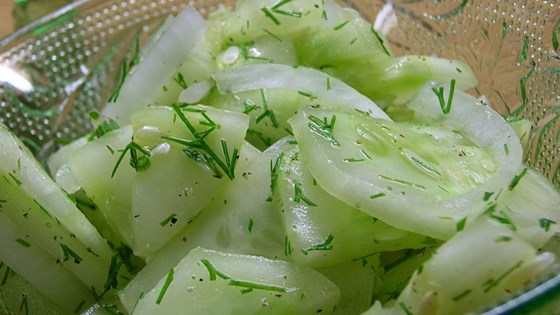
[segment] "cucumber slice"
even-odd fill
[[[278,222],[278,218],[274,203],[270,202],[270,162],[276,159],[276,153],[263,153],[245,142],[240,151],[240,156],[235,179],[227,183],[223,189],[188,226],[148,261],[147,266],[141,271],[136,276],[123,291],[120,296],[123,304],[130,312],[140,296],[154,287],[164,275],[193,249],[199,246],[232,253],[263,256],[273,259],[279,258],[283,253],[283,232]]]
[[[346,204],[330,195],[320,187],[299,159],[299,148],[294,142],[285,141],[284,146],[284,151],[275,164],[275,171],[272,176],[276,178],[274,188],[286,236],[287,247],[285,251],[286,259],[296,262],[302,265],[309,265],[314,267],[327,266],[358,260],[362,257],[385,251],[394,251],[406,248],[421,248],[426,246],[424,242],[425,236],[412,233],[394,228]]]
[[[351,314],[360,314],[369,309],[372,300],[374,288],[376,283],[376,267],[379,261],[369,258],[349,263],[315,269],[336,285],[340,290],[341,296],[336,308],[332,314],[350,315]]]
[[[200,37],[192,49],[184,59],[179,67],[173,75],[169,77],[151,104],[154,105],[170,105],[177,102],[177,99],[182,91],[196,83],[209,79],[212,73],[218,71],[219,62],[217,61],[223,45],[223,41],[220,24],[225,17],[227,9],[221,9],[212,12],[207,20],[207,26],[204,31],[204,35]]]
[[[167,107],[157,107],[135,113],[133,120],[135,141],[144,146],[156,148],[151,158],[151,166],[146,170],[137,174],[134,185],[132,209],[136,239],[134,249],[137,254],[145,257],[154,253],[177,234],[192,220],[224,185],[226,181],[226,170],[220,169],[217,163],[222,161],[232,173],[228,176],[233,176],[233,169],[237,160],[237,152],[242,145],[248,123],[248,116],[206,107],[191,107],[201,112],[188,112],[189,108],[185,108],[185,114],[196,129],[202,132],[209,129],[205,122],[212,122],[216,128],[203,138],[216,156],[206,164],[195,159],[186,157],[184,149],[192,150],[161,137],[176,137],[190,141],[194,141],[187,128],[176,116],[176,112]],[[197,151],[203,154],[210,154],[209,151]],[[159,147],[166,149],[158,152]]]
[[[33,244],[19,228],[9,221],[4,214],[0,213],[0,258],[1,264],[0,271],[0,292],[4,292],[4,286],[11,281],[12,274],[17,274],[27,281],[47,298],[67,313],[73,313],[75,310],[94,302],[94,297],[84,283],[62,265],[57,263],[57,259],[36,244]],[[0,314],[2,309],[0,306]]]
[[[248,63],[267,63],[284,64],[294,66],[298,65],[298,59],[295,51],[294,42],[288,38],[282,37],[273,33],[263,35],[251,41],[241,44],[231,45],[221,53],[218,59],[220,69],[228,69]]]
[[[414,132],[397,124],[375,119],[362,115],[354,115],[326,110],[304,109],[290,120],[300,148],[301,159],[322,188],[346,203],[388,223],[401,228],[437,238],[444,238],[447,233],[453,234],[456,223],[468,214],[437,205],[451,196],[463,195],[477,183],[457,181],[456,178],[469,178],[478,176],[481,183],[492,174],[493,161],[486,153],[471,146],[456,147],[455,143],[442,140],[436,140],[430,136]],[[464,162],[457,153],[467,150],[477,154],[475,159],[466,158]],[[480,169],[479,161],[486,161],[487,169]]]
[[[2,159],[0,166],[0,198],[3,215],[17,226],[20,231],[26,235],[24,241],[41,247],[83,281],[88,287],[92,287],[99,292],[103,290],[113,252],[109,246],[95,228],[77,208],[69,198],[48,176],[44,170],[20,141],[9,131],[0,124],[0,155]]]
[[[522,288],[536,276],[554,264],[556,259],[552,253],[546,253],[538,254],[534,248],[516,235],[509,226],[486,216],[482,216],[440,247],[434,255],[415,274],[394,307],[394,314],[400,314],[404,308],[413,315],[422,310],[431,314],[464,314],[478,311],[494,301],[505,300],[510,294]]]
[[[373,117],[385,119],[389,119],[387,115],[369,99],[342,82],[322,72],[310,68],[302,67],[293,67],[285,65],[273,64],[256,64],[254,65],[245,65],[229,70],[218,72],[211,77],[216,81],[219,92],[223,94],[236,93],[247,91],[273,88],[291,90],[307,96],[311,98],[316,98],[325,102],[327,106],[330,104],[329,108],[343,108],[367,113]]]
[[[88,142],[87,137],[83,137],[74,141],[69,144],[62,147],[48,157],[47,162],[48,169],[51,176],[56,179],[59,169],[69,162],[68,161],[73,152],[74,152],[83,146]]]
[[[527,168],[522,170],[516,179],[509,183],[508,187],[494,193],[488,192],[488,201],[491,205],[495,205],[494,215],[511,221],[512,228],[515,228],[516,234],[538,249],[543,247],[547,241],[560,232],[560,213],[559,209],[560,201],[560,193],[557,188],[552,185],[548,179],[533,169]]]
[[[184,108],[159,106],[137,111],[132,118],[133,127],[113,132],[89,143],[73,155],[70,162],[72,170],[86,193],[102,210],[113,228],[139,257],[150,257],[188,224],[223,186],[228,177],[233,177],[238,148],[242,145],[248,123],[248,116],[201,106]],[[125,165],[130,158],[130,165]]]
[[[393,104],[405,104],[421,88],[429,81],[434,81],[442,83],[449,83],[452,79],[456,80],[457,89],[465,90],[475,87],[478,81],[471,68],[465,62],[426,56],[416,56],[412,55],[395,58],[363,58],[324,68],[324,71],[344,82],[372,100],[383,108]]]
[[[298,41],[296,47],[300,61],[304,64],[312,65],[315,68],[324,70],[349,64],[351,65],[359,63],[365,58],[371,58],[371,60],[386,61],[392,59],[392,57],[381,38],[376,32],[371,24],[362,18],[348,12],[342,12],[336,16],[327,15],[327,23],[331,24],[308,34]],[[331,22],[330,19],[337,20],[336,22]],[[369,69],[362,69],[362,72]]]
[[[466,218],[470,221],[486,209],[485,192],[498,191],[509,184],[521,167],[521,146],[513,131],[501,117],[488,107],[479,105],[469,96],[456,90],[453,106],[448,114],[443,115],[436,96],[430,87],[425,87],[409,105],[416,115],[430,118],[420,118],[419,123],[443,123],[463,135],[471,144],[461,144],[454,141],[416,132],[398,124],[374,119],[363,115],[354,115],[338,112],[306,108],[292,118],[290,122],[301,149],[302,159],[320,185],[328,192],[347,203],[388,223],[400,228],[440,239],[447,239],[456,232],[458,223]],[[349,159],[359,160],[359,163],[348,163]]]
[[[65,313],[37,289],[9,267],[0,261],[0,290],[0,314],[19,314],[14,312],[18,309],[20,314],[25,314],[61,315]],[[67,309],[67,313],[72,310]],[[4,305],[4,310],[2,304]]]
[[[268,34],[296,39],[303,34],[320,23],[322,11],[323,2],[319,0],[298,0],[288,1],[266,0],[244,0],[236,2],[235,10],[228,14],[222,28],[223,36],[229,43],[234,43],[238,44],[250,41],[260,36]]]
[[[88,197],[97,205],[99,210],[103,213],[111,229],[120,237],[122,242],[130,246],[132,242],[132,224],[129,218],[132,190],[131,183],[134,177],[134,168],[121,166],[111,179],[112,171],[116,164],[119,157],[119,149],[124,148],[132,139],[132,128],[128,126],[107,134],[100,138],[90,142],[71,155],[68,164],[72,173]]]
[[[173,20],[154,46],[138,65],[128,74],[124,65],[122,75],[126,77],[122,85],[117,87],[114,102],[108,102],[103,111],[104,115],[114,120],[120,125],[125,125],[129,123],[131,114],[135,111],[151,104],[162,90],[162,83],[170,79],[202,35],[206,26],[206,22],[193,7],[187,7]],[[190,36],[184,36],[186,32]]]
[[[333,5],[327,5],[333,17],[327,15],[326,25],[309,33],[297,42],[296,49],[301,63],[324,71],[346,83],[374,101],[383,108],[393,104],[403,104],[414,95],[416,91],[429,81],[447,83],[454,78],[457,82],[457,87],[464,90],[476,86],[478,80],[468,65],[464,62],[425,56],[415,56],[393,57],[388,49],[382,36],[376,32],[371,24],[359,16],[343,10]]]
[[[287,121],[298,109],[308,105],[317,104],[317,100],[310,98],[295,91],[280,89],[262,89],[260,90],[247,91],[233,94],[222,95],[218,93],[213,93],[206,101],[209,105],[227,110],[245,113],[251,117],[251,121],[247,133],[246,140],[260,149],[266,149],[279,140],[290,135],[290,127]]]
[[[307,314],[333,311],[339,298],[339,289],[319,273],[309,268],[302,267],[279,260],[271,260],[256,256],[230,254],[198,248],[193,250],[174,268],[170,269],[167,275],[149,292],[139,301],[134,311],[135,315],[148,314],[172,314],[176,313],[201,314],[238,314],[257,313],[270,311],[276,314]]]

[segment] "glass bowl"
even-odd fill
[[[471,66],[480,81],[478,86],[468,92],[477,97],[486,97],[494,108],[503,115],[518,115],[534,122],[526,162],[540,171],[558,187],[560,178],[560,6],[555,0],[343,0],[344,4],[353,7],[374,24],[375,28],[385,36],[396,55],[410,53],[430,55],[465,61]],[[233,5],[232,1],[202,0],[79,0],[30,24],[0,41],[0,121],[14,131],[39,157],[47,152],[57,143],[64,143],[77,138],[91,129],[87,113],[101,106],[108,97],[118,76],[121,61],[134,41],[138,30],[143,29],[145,35],[156,29],[167,15],[177,13],[188,4],[194,6],[204,15],[220,7]],[[510,300],[488,310],[486,314],[560,314],[560,275],[554,275],[540,281],[540,285],[517,294]]]

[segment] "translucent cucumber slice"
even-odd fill
[[[557,188],[553,186],[547,178],[533,169],[525,168],[520,171],[516,178],[509,183],[508,187],[496,192],[491,191],[487,192],[489,207],[494,210],[492,214],[498,218],[503,218],[511,223],[511,227],[515,229],[517,235],[518,235],[539,250],[551,237],[560,232],[560,193]]]
[[[132,126],[112,132],[87,144],[73,155],[70,162],[71,169],[86,193],[104,212],[109,223],[138,256],[149,257],[155,253],[186,226],[224,185],[226,181],[233,179],[239,149],[243,143],[249,118],[245,115],[202,106],[183,108],[159,106],[136,111],[132,118]]]
[[[478,81],[471,68],[465,62],[429,56],[419,56],[411,55],[395,58],[381,58],[377,57],[359,58],[354,60],[346,61],[324,68],[324,71],[344,82],[371,99],[383,108],[395,104],[404,105],[421,88],[428,82],[433,81],[448,84],[452,79],[456,80],[456,88],[463,90],[475,87]]]
[[[267,312],[278,314],[312,314],[333,311],[339,299],[339,289],[330,281],[314,270],[278,260],[271,260],[257,256],[229,254],[198,248],[190,252],[176,267],[172,268],[158,284],[139,301],[134,311],[135,315],[160,313],[171,314],[177,313],[202,314],[255,314]]]
[[[27,236],[21,241],[34,244],[45,250],[53,259],[57,260],[81,280],[88,287],[92,287],[98,292],[102,292],[106,280],[113,251],[95,228],[78,209],[63,190],[50,179],[39,163],[18,139],[9,131],[0,125],[0,154],[2,161],[0,165],[0,209],[8,220],[17,226],[18,230]]]
[[[300,148],[301,159],[322,188],[339,199],[391,225],[407,230],[441,239],[447,239],[456,232],[458,223],[466,218],[472,219],[485,210],[487,206],[483,199],[485,190],[506,186],[513,177],[520,164],[513,156],[503,161],[499,159],[503,156],[503,143],[511,143],[512,153],[517,150],[515,143],[507,134],[496,135],[494,140],[501,144],[486,143],[475,134],[464,132],[479,144],[461,144],[449,139],[437,139],[428,134],[419,133],[399,124],[372,118],[365,115],[351,114],[325,110],[306,108],[293,117],[290,122]],[[458,126],[459,133],[472,126]],[[501,153],[492,151],[497,145],[501,146]],[[495,123],[487,116],[486,124]],[[476,106],[467,103],[463,106]]]
[[[155,255],[149,259],[146,267],[136,275],[119,296],[123,304],[130,312],[140,296],[154,287],[164,275],[193,249],[199,246],[231,253],[263,256],[273,259],[282,258],[284,237],[274,203],[270,201],[270,162],[276,159],[275,153],[263,153],[247,143],[242,146],[236,176],[234,180],[225,184],[224,190],[218,193],[199,215],[180,233]]]
[[[418,248],[425,247],[425,236],[403,231],[388,225],[342,202],[329,194],[321,188],[299,159],[299,148],[294,142],[285,142],[283,153],[275,163],[273,176],[275,179],[274,188],[286,236],[285,259],[313,267],[328,266],[355,261],[373,254],[385,251],[394,251],[406,248]]]
[[[550,253],[538,253],[533,247],[515,234],[510,227],[494,219],[484,216],[474,222],[437,249],[436,253],[417,271],[393,307],[393,314],[402,314],[404,309],[413,314],[423,310],[433,314],[463,314],[480,311],[484,307],[494,302],[506,299],[510,294],[522,288],[536,276],[555,263],[555,256]]]
[[[312,98],[321,100],[329,108],[344,108],[367,113],[373,117],[389,119],[387,115],[372,101],[344,83],[320,71],[305,67],[292,67],[287,65],[271,64],[256,64],[254,65],[246,65],[214,74],[213,77],[217,84],[218,90],[223,94],[236,93],[247,91],[265,89],[283,89],[295,91]]]
[[[4,214],[0,213],[0,294],[11,294],[3,290],[27,290],[31,286],[55,304],[62,310],[69,313],[93,303],[94,297],[92,293],[83,282],[62,265],[56,262],[56,258],[36,244],[31,242],[19,228],[8,220]],[[29,301],[28,309],[32,307],[33,302]],[[13,287],[19,285],[11,281],[17,281],[22,287]],[[19,308],[22,304],[14,305]],[[21,276],[21,280],[16,279]],[[2,310],[0,306],[0,314]]]
[[[183,120],[177,117],[177,112],[168,107],[156,107],[135,113],[133,120],[135,141],[141,145],[155,148],[150,158],[151,166],[143,172],[137,173],[133,187],[132,217],[134,221],[135,249],[138,255],[148,256],[154,253],[184,228],[210,201],[212,197],[220,191],[230,176],[234,176],[234,171],[248,124],[248,116],[208,107],[193,107],[194,112],[189,112],[189,108],[184,109],[184,118],[188,119],[188,125],[196,129],[196,133],[208,133],[204,138],[204,144],[208,149],[195,151],[201,142],[190,147],[177,143],[185,140],[195,142],[196,138],[191,133]],[[222,169],[218,163],[222,163],[227,169]],[[204,162],[199,159],[209,159]]]
[[[129,124],[131,114],[135,111],[151,104],[163,89],[162,83],[170,79],[202,35],[206,26],[206,22],[193,7],[187,7],[169,24],[167,29],[161,36],[141,62],[129,74],[124,64],[122,73],[124,82],[116,88],[114,97],[107,104],[103,111],[104,115],[116,121],[121,125]]]
[[[235,10],[230,13],[224,22],[222,27],[223,35],[227,42],[234,43],[243,43],[254,39],[262,35],[273,34],[276,36],[285,36],[292,39],[297,38],[320,23],[322,11],[323,2],[319,0],[310,1],[306,0],[283,1],[271,0],[245,0],[236,2]]]
[[[72,154],[68,163],[70,170],[86,194],[97,206],[104,215],[111,229],[121,238],[122,242],[131,246],[132,242],[132,225],[129,216],[131,207],[132,183],[135,173],[132,167],[124,166],[119,168],[118,172],[111,174],[120,156],[119,150],[127,146],[132,138],[132,128],[128,126],[111,132],[100,138],[88,143]]]
[[[341,295],[340,300],[332,314],[338,315],[359,314],[365,311],[370,307],[377,279],[376,268],[378,261],[369,258],[349,263],[315,269],[335,284],[340,290]]]
[[[386,60],[393,59],[379,34],[374,30],[372,25],[361,17],[343,11],[337,16],[327,15],[327,23],[331,20],[337,20],[337,24],[326,26],[309,33],[302,40],[298,41],[296,46],[299,58],[303,64],[308,64],[320,69],[326,69],[347,64],[356,64],[365,58],[373,58],[380,60]],[[369,69],[363,69],[364,72]]]
[[[151,105],[170,105],[177,102],[177,99],[182,91],[196,83],[209,79],[212,73],[218,71],[219,67],[218,59],[223,45],[223,41],[220,24],[223,20],[228,11],[224,8],[212,12],[206,21],[207,25],[203,34],[194,45],[192,49],[184,59],[174,74],[167,78],[165,84],[162,85],[160,90]]]

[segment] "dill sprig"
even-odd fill
[[[389,56],[391,56],[390,52],[389,51],[385,45],[385,43],[383,37],[375,30],[373,24],[371,27],[371,30],[374,35],[382,47],[385,53]]]
[[[230,276],[224,272],[216,268],[208,259],[205,258],[201,260],[203,264],[207,269],[209,273],[210,281],[215,281],[217,278],[217,276],[225,280],[227,280],[231,279],[231,276]]]
[[[245,114],[249,114],[252,111],[256,110],[260,108],[256,103],[249,99],[245,99],[243,103],[244,107],[243,113]]]
[[[499,276],[495,279],[491,278],[488,280],[483,284],[484,288],[484,293],[488,292],[492,289],[499,285],[500,282],[517,269],[521,267],[523,263],[523,260],[520,260],[514,265],[505,271]]]
[[[225,140],[221,139],[221,147],[224,159],[220,158],[216,152],[209,146],[205,139],[209,135],[220,126],[213,121],[203,110],[182,108],[173,103],[172,107],[179,118],[193,136],[195,140],[190,140],[174,137],[166,136],[161,138],[186,146],[183,151],[186,156],[198,163],[204,164],[213,172],[215,177],[220,178],[225,174],[232,181],[235,176],[234,172],[238,157],[239,150],[236,147],[230,155],[229,149]],[[183,111],[188,111],[198,113],[202,115],[204,119],[199,123],[209,127],[204,130],[197,130],[187,117]]]
[[[172,267],[168,273],[162,288],[157,298],[156,303],[157,305],[161,304],[162,301],[169,287],[174,279],[174,270]]]
[[[60,247],[62,251],[63,261],[63,262],[67,261],[71,258],[73,258],[75,263],[78,264],[83,260],[80,256],[66,245],[64,244],[60,244]]]
[[[340,24],[335,26],[334,29],[336,31],[341,29],[345,26],[350,22],[350,20],[346,20],[348,21],[345,21],[341,23]]]
[[[107,117],[103,117],[96,111],[90,111],[89,115],[91,123],[97,126],[93,132],[87,138],[88,142],[99,138],[112,131],[120,128],[117,122]],[[99,123],[96,122],[103,118],[103,122]]]
[[[451,81],[449,93],[448,97],[447,102],[445,102],[444,93],[444,88],[440,86],[439,88],[432,88],[432,90],[438,98],[439,103],[442,111],[445,114],[449,114],[452,104],[456,82],[456,81],[457,80],[453,79]]]
[[[294,289],[289,289],[279,286],[274,285],[257,283],[249,281],[233,279],[229,281],[228,285],[233,286],[241,287],[247,289],[247,291],[242,291],[242,293],[247,293],[252,291],[256,289],[256,290],[260,290],[276,292],[288,292]]]
[[[274,14],[277,14],[292,17],[300,18],[304,15],[302,14],[304,13],[291,10],[287,10],[282,8],[284,5],[289,3],[293,1],[294,0],[282,0],[277,3],[271,7],[270,8],[266,7],[261,8],[261,10],[267,18],[271,19],[274,24],[278,25],[282,24]]]
[[[307,248],[301,250],[304,255],[307,255],[309,251],[326,250],[331,250],[333,247],[332,242],[334,238],[333,234],[329,234],[326,239],[322,242],[320,243],[314,244]]]
[[[181,88],[186,89],[187,89],[188,86],[186,82],[182,73],[178,72],[173,78],[174,82],[178,84]]]
[[[514,176],[508,187],[508,188],[511,192],[518,184],[523,177],[527,174],[528,168],[524,168],[519,174]]]
[[[129,165],[133,168],[138,172],[144,171],[149,168],[151,164],[150,160],[151,154],[150,150],[141,146],[133,141],[131,141],[123,150],[116,163],[113,169],[111,174],[111,178],[113,178],[119,166],[127,152],[130,152],[130,158]]]
[[[269,9],[270,8],[264,7],[260,9],[268,19],[269,18],[274,24],[278,25],[282,24],[280,22]]]
[[[27,296],[24,294],[22,294],[22,298],[19,309],[20,313],[23,314],[27,315],[29,314],[29,310]]]
[[[272,124],[274,128],[279,128],[279,124],[273,111],[269,108],[268,99],[264,90],[265,89],[260,89],[260,93],[262,101],[264,112],[256,118],[256,123],[260,123],[264,118],[268,117]]]
[[[306,197],[303,193],[303,191],[300,183],[296,183],[294,186],[295,191],[294,198],[294,202],[299,203],[303,202],[309,206],[317,206],[316,204]]]
[[[131,70],[135,66],[139,63],[140,39],[141,31],[135,36],[134,43],[134,49],[133,54],[130,61],[126,58],[122,61],[120,75],[118,83],[110,97],[107,101],[112,103],[116,102],[118,98],[123,85]]]
[[[307,117],[309,121],[308,125],[311,130],[323,138],[329,141],[332,145],[336,146],[340,146],[340,144],[335,138],[333,133],[336,120],[336,115],[332,115],[329,122],[325,116],[322,120],[314,115],[308,115]]]
[[[103,290],[100,294],[94,293],[97,299],[100,299],[107,293],[112,289],[116,289],[118,286],[118,276],[123,263],[118,254],[117,254],[112,257],[105,284],[104,285]]]
[[[557,224],[557,222],[546,218],[542,218],[540,219],[539,220],[539,226],[547,232],[549,231],[551,224]]]
[[[284,241],[284,252],[285,256],[288,256],[292,254],[293,253],[293,249],[291,245],[291,241],[289,239],[287,235],[286,234]]]

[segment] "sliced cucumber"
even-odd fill
[[[226,13],[226,9],[219,9],[211,13],[207,21],[207,25],[204,31],[204,35],[199,38],[192,49],[184,59],[181,64],[172,76],[168,77],[166,81],[152,103],[152,105],[170,105],[176,103],[181,92],[196,83],[209,79],[212,73],[218,71],[220,62],[219,64],[218,58],[223,48],[223,40],[220,28],[220,24]]]
[[[333,311],[339,299],[339,289],[322,275],[312,269],[278,260],[271,260],[256,256],[230,254],[198,248],[191,251],[176,267],[171,269],[150,292],[146,293],[139,301],[134,311],[134,315],[149,314],[173,314],[177,313],[200,314],[240,314],[270,312],[277,314],[309,314]]]
[[[246,65],[214,74],[212,78],[216,81],[219,92],[224,94],[255,90],[276,88],[295,91],[314,99],[318,99],[325,103],[328,108],[344,108],[364,112],[374,117],[389,119],[387,115],[369,99],[356,91],[344,83],[320,71],[305,67],[292,67],[287,65],[271,64],[256,64],[254,65]]]
[[[0,206],[4,216],[26,235],[24,242],[32,243],[42,248],[67,268],[89,287],[93,287],[98,292],[102,292],[107,276],[113,252],[107,243],[94,227],[78,209],[65,193],[48,176],[44,170],[20,141],[4,127],[0,125],[0,154],[2,161],[0,165],[0,201]]]
[[[315,68],[324,70],[349,64],[351,65],[359,63],[366,58],[370,58],[373,60],[385,61],[393,58],[380,37],[373,28],[371,24],[362,18],[339,8],[340,12],[331,12],[327,16],[327,22],[329,25],[311,32],[298,41],[296,46],[299,58],[303,64],[311,65]]]
[[[443,245],[436,252],[415,274],[394,307],[394,314],[400,314],[404,308],[410,313],[425,312],[432,314],[459,314],[475,312],[479,311],[490,303],[503,300],[512,293],[522,288],[536,276],[554,264],[556,258],[550,253],[538,254],[534,248],[516,235],[509,226],[486,216],[484,216],[474,222]]]
[[[445,124],[467,139],[459,142],[447,137],[437,137],[400,124],[377,120],[367,116],[307,108],[292,118],[290,122],[301,149],[302,159],[320,185],[331,194],[351,205],[394,226],[441,239],[447,239],[456,232],[458,224],[463,220],[472,220],[486,209],[485,192],[498,191],[509,184],[520,168],[522,151],[515,133],[500,116],[488,107],[477,104],[475,99],[456,90],[450,114],[443,114],[434,91],[427,86],[408,104],[418,118],[419,123]]]
[[[77,151],[71,156],[68,164],[73,175],[89,198],[95,203],[106,218],[109,225],[122,240],[125,244],[132,245],[132,225],[129,216],[131,207],[132,183],[134,176],[134,168],[123,166],[111,177],[120,154],[118,150],[125,147],[130,143],[132,136],[132,127],[124,127],[88,143]]]
[[[104,212],[109,222],[138,256],[149,257],[177,234],[210,200],[223,186],[228,177],[233,177],[238,151],[242,144],[248,122],[248,116],[206,107],[190,107],[186,108],[158,106],[137,111],[132,118],[133,127],[113,132],[89,143],[72,156],[70,164],[72,170],[86,193]]]
[[[339,314],[343,315],[356,314],[360,314],[370,308],[373,295],[374,288],[376,284],[376,266],[379,261],[369,258],[349,263],[315,269],[336,285],[340,290],[341,295],[340,300],[332,314]]]
[[[0,314],[10,315],[11,314],[33,314],[56,315],[61,315],[65,312],[50,300],[42,293],[22,277],[16,273],[9,267],[0,261],[0,275],[1,279],[0,286]],[[66,312],[74,311],[67,308]],[[8,310],[4,311],[2,304]],[[65,300],[66,304],[68,304],[68,300]]]
[[[244,64],[265,63],[284,64],[294,66],[298,65],[298,59],[296,54],[293,40],[279,35],[270,33],[258,37],[253,40],[247,42],[235,44],[229,43],[227,47],[219,55],[217,59],[218,69],[222,70],[234,68]]]
[[[324,69],[324,71],[346,83],[374,101],[383,108],[393,104],[405,104],[423,86],[429,81],[433,81],[448,84],[452,79],[456,80],[457,89],[465,90],[476,86],[478,81],[471,68],[464,62],[428,56],[405,56],[396,58],[370,58],[360,59],[344,64],[337,64]]]
[[[234,10],[227,17],[223,24],[222,30],[223,36],[227,42],[234,43],[245,43],[263,35],[272,34],[276,36],[287,37],[293,39],[297,38],[320,23],[322,11],[323,2],[319,0],[314,0],[310,1],[306,0],[280,1],[274,0],[243,0],[237,2]]]
[[[4,284],[10,286],[11,277],[14,272],[22,277],[38,291],[64,311],[72,314],[75,310],[93,303],[94,297],[85,284],[61,264],[57,263],[57,259],[38,245],[33,243],[12,223],[0,212],[0,261],[2,261],[0,271],[0,292],[4,291]],[[21,303],[15,306],[20,307]],[[0,306],[0,314],[2,309]]]
[[[522,170],[514,180],[507,187],[500,191],[494,192],[488,192],[488,199],[489,207],[495,206],[493,215],[510,221],[517,234],[526,241],[538,249],[543,247],[545,243],[555,235],[560,232],[560,211],[558,210],[560,203],[560,193],[557,188],[552,185],[548,179],[533,169],[527,168]]]
[[[121,125],[127,125],[130,121],[130,116],[134,111],[150,105],[163,89],[163,83],[170,79],[202,35],[206,26],[206,22],[193,7],[187,7],[173,20],[139,65],[132,69],[128,76],[127,65],[123,65],[122,82],[117,88],[114,95],[104,108],[103,114],[116,121]],[[185,36],[186,32],[190,36]]]
[[[199,246],[232,253],[263,256],[273,259],[280,258],[283,253],[283,232],[278,222],[279,218],[274,203],[270,202],[270,162],[276,159],[275,153],[263,153],[246,143],[242,146],[235,179],[225,184],[224,188],[188,226],[147,262],[147,266],[141,271],[136,276],[123,291],[120,296],[122,303],[130,312],[140,296],[155,286],[158,281],[174,266],[193,249]]]
[[[346,204],[330,195],[321,188],[299,159],[299,148],[294,142],[285,141],[284,146],[284,151],[275,164],[274,174],[275,180],[274,187],[286,236],[286,243],[285,253],[286,259],[304,265],[309,265],[314,267],[334,265],[359,260],[365,256],[384,251],[394,251],[406,248],[419,248],[424,247],[425,236],[412,233],[394,228]]]

